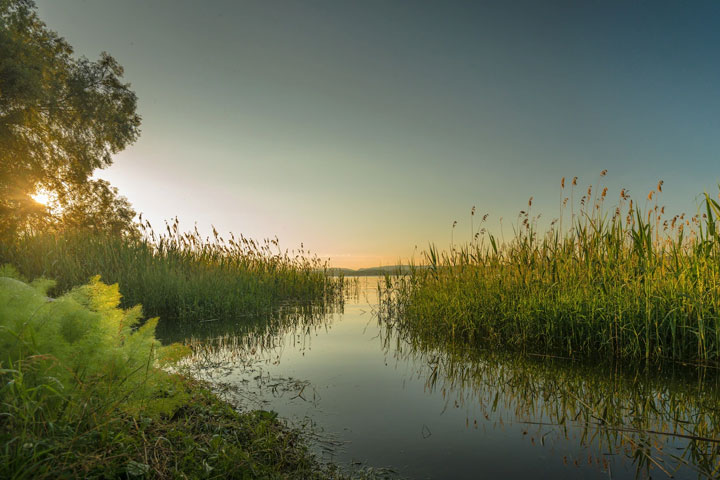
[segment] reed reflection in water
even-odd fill
[[[475,478],[479,476],[513,478],[649,478],[717,478],[719,469],[720,378],[715,371],[673,366],[657,369],[585,364],[571,360],[465,350],[419,338],[378,317],[373,279],[362,279],[364,288],[332,309],[288,308],[266,318],[204,327],[193,332],[177,332],[194,351],[187,364],[197,376],[211,381],[241,408],[270,408],[310,433],[324,458],[344,463],[359,461],[375,466],[392,466],[409,478]]]

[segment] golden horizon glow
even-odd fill
[[[720,72],[714,59],[719,7],[645,9],[642,4],[569,8],[547,6],[507,7],[503,1],[491,9],[477,1],[463,7],[440,1],[435,9],[409,9],[401,2],[320,2],[312,8],[278,8],[271,2],[218,2],[211,12],[199,12],[193,2],[174,2],[172,10],[158,2],[102,2],[38,0],[40,18],[72,44],[77,55],[94,59],[102,49],[119,59],[136,94],[143,119],[141,138],[129,148],[115,155],[113,166],[95,173],[109,182],[154,226],[179,217],[188,231],[196,223],[205,236],[211,227],[257,239],[278,237],[284,247],[308,249],[337,267],[362,268],[424,260],[421,253],[432,243],[443,249],[469,242],[480,227],[500,239],[512,238],[517,216],[533,195],[532,214],[541,213],[540,232],[558,215],[559,179],[579,176],[581,186],[597,185],[599,171],[610,170],[602,182],[614,196],[623,188],[642,196],[662,177],[667,183],[662,202],[674,211],[695,211],[698,192],[715,191],[720,178],[716,165],[720,136],[716,134],[720,101],[714,86]],[[629,20],[614,26],[611,42],[604,22],[618,15]],[[386,19],[402,19],[403,35],[398,35],[397,22]],[[127,25],[133,25],[133,41],[129,43]],[[484,213],[491,217],[479,227]]]

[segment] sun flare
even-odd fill
[[[32,197],[34,201],[43,205],[48,206],[51,200],[50,195],[46,192],[39,192],[37,193],[30,196]]]

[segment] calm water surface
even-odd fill
[[[310,433],[314,447],[323,459],[345,465],[360,464],[371,467],[390,467],[402,477],[422,479],[462,478],[669,478],[715,478],[718,474],[718,432],[719,385],[714,374],[693,369],[657,373],[612,367],[580,365],[566,359],[494,355],[421,345],[377,320],[377,278],[360,278],[358,292],[333,311],[286,311],[265,319],[240,319],[232,324],[202,323],[190,330],[159,331],[166,340],[181,340],[192,346],[194,354],[187,362],[195,375],[211,381],[240,408],[259,408],[276,411],[283,420]],[[699,442],[686,437],[705,438]]]

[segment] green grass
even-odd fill
[[[338,478],[342,475],[333,468],[322,465],[309,452],[300,434],[283,426],[274,413],[261,411],[238,413],[199,383],[161,369],[189,352],[179,344],[162,347],[154,337],[155,319],[140,325],[140,307],[122,310],[118,307],[120,298],[117,285],[109,286],[95,279],[57,299],[44,296],[53,283],[41,279],[30,285],[7,276],[19,276],[7,265],[0,274],[0,478],[17,479],[30,478]]]
[[[717,363],[720,359],[720,238],[717,221],[720,205],[706,194],[700,212],[691,218],[683,214],[668,218],[658,200],[663,183],[650,193],[642,211],[623,190],[616,206],[608,208],[605,204],[607,190],[588,188],[577,207],[572,207],[575,185],[565,188],[564,181],[560,216],[543,235],[537,231],[537,219],[528,210],[520,213],[513,238],[505,243],[484,230],[482,222],[471,243],[442,252],[432,244],[426,254],[427,268],[415,268],[410,275],[387,282],[383,288],[383,314],[404,324],[419,336],[442,338],[446,342],[582,357],[599,356],[633,360]]]
[[[225,240],[216,234],[214,238],[203,238],[196,232],[180,233],[176,223],[167,227],[167,232],[159,236],[147,228],[142,239],[74,232],[27,235],[10,243],[0,244],[0,263],[14,264],[24,276],[31,278],[43,276],[55,279],[58,285],[51,293],[58,294],[85,283],[96,274],[111,283],[119,283],[125,307],[141,303],[147,315],[161,316],[165,320],[205,320],[236,317],[264,312],[284,303],[314,303],[333,300],[341,296],[343,279],[326,275],[323,263],[302,250],[295,252],[281,251],[276,240],[260,242],[242,237]]]

